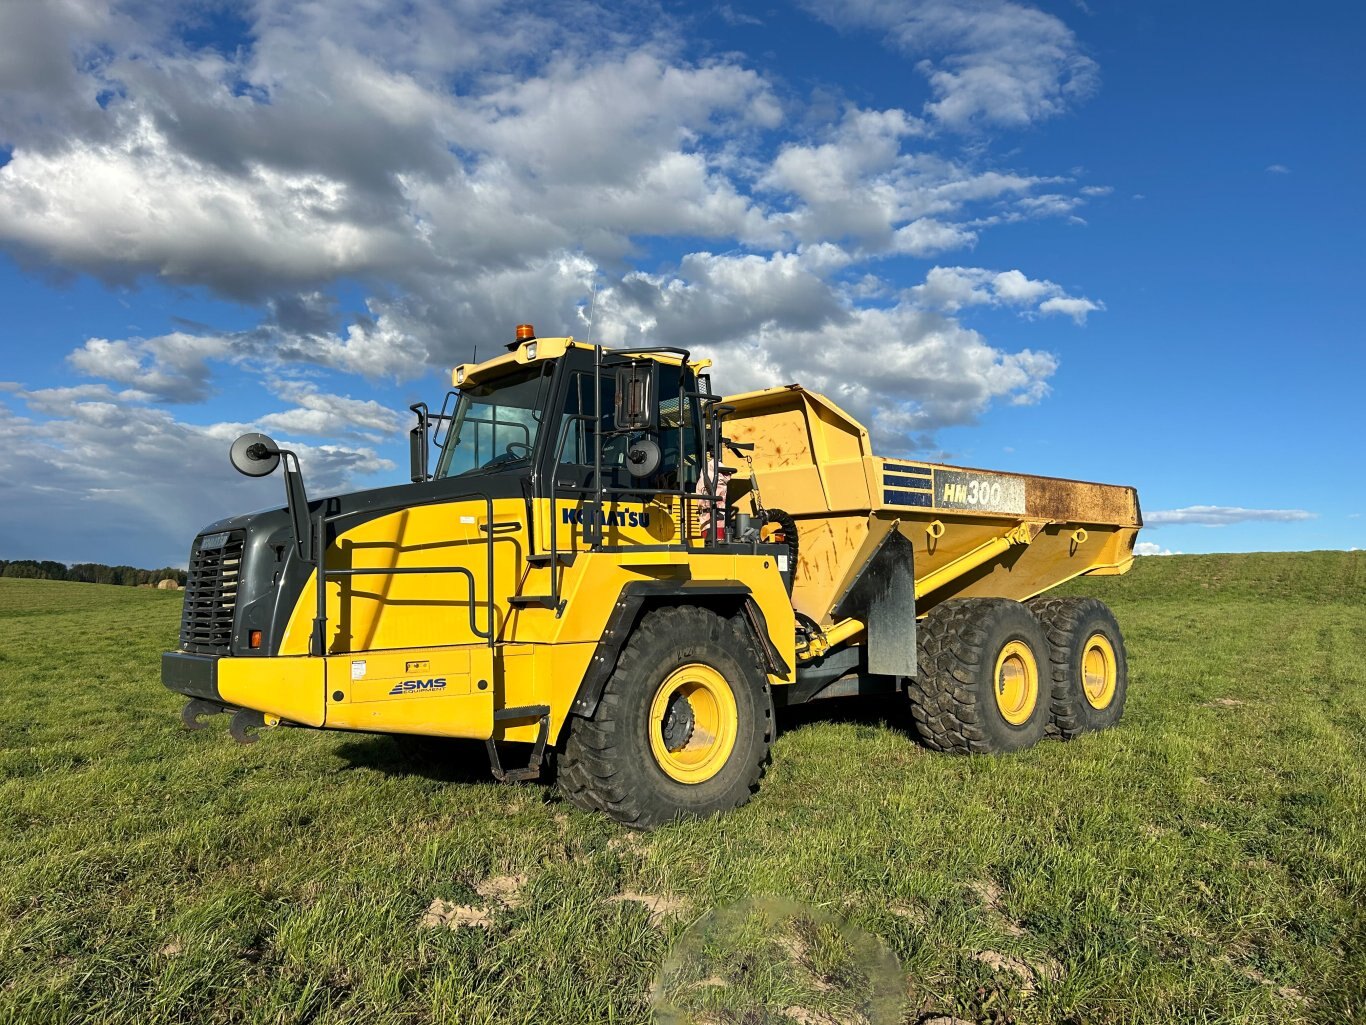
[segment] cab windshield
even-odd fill
[[[442,478],[482,471],[493,471],[529,465],[539,432],[553,364],[547,361],[518,370],[484,383],[471,384],[462,389],[450,429],[443,446],[435,477]]]

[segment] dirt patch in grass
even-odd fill
[[[486,901],[500,903],[509,908],[516,908],[525,901],[521,891],[529,879],[525,874],[492,876],[474,885],[475,891]]]
[[[1063,971],[1060,963],[1047,956],[1027,959],[991,950],[985,950],[974,954],[973,959],[988,966],[992,971],[998,974],[1007,973],[1016,977],[1019,981],[1019,991],[1022,996],[1031,996],[1035,994],[1040,980],[1053,981],[1060,979]]]
[[[998,884],[991,880],[972,882],[968,886],[979,898],[985,906],[994,925],[1005,934],[1012,937],[1020,937],[1026,935],[1024,927],[1005,912],[1003,905],[1004,892]]]
[[[419,927],[428,929],[447,928],[453,930],[464,927],[489,929],[492,925],[492,919],[486,911],[468,906],[457,905],[437,898],[433,901],[419,922]]]
[[[686,902],[680,898],[666,895],[643,893],[632,891],[625,891],[607,898],[608,903],[634,902],[642,905],[648,912],[651,925],[657,927],[662,926],[666,919],[676,916],[686,908]]]
[[[1263,973],[1253,967],[1245,966],[1240,970],[1244,976],[1257,984],[1271,988],[1279,998],[1289,1003],[1303,1007],[1308,1006],[1310,1002],[1296,987],[1278,985]]]
[[[908,921],[917,926],[925,926],[929,923],[931,916],[927,909],[918,904],[899,902],[888,905],[888,910],[891,914]]]
[[[683,1025],[705,1021],[708,1015],[730,1024],[791,1021],[804,1025],[864,1025],[901,1020],[905,986],[896,960],[880,939],[853,926],[831,911],[778,897],[755,896],[707,913],[678,939],[650,994],[656,1025]]]
[[[783,1016],[799,1025],[860,1025],[868,1020],[864,1016],[855,1012],[853,1016],[843,1016],[837,1017],[832,1013],[824,1011],[810,1009],[797,1005],[786,1007],[782,1012]]]
[[[605,845],[608,850],[619,853],[625,852],[634,853],[640,853],[650,844],[646,834],[632,831],[628,831],[609,839]]]

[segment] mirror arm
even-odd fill
[[[313,563],[315,556],[315,540],[309,513],[309,502],[297,454],[281,448],[280,452],[284,466],[285,486],[288,511],[294,536],[296,553],[304,563]]]

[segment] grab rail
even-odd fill
[[[410,506],[453,503],[477,499],[484,501],[486,510],[485,533],[487,595],[482,603],[485,607],[485,626],[481,628],[476,618],[475,607],[479,602],[474,574],[467,567],[413,567],[328,569],[325,564],[328,545],[327,528],[330,523],[343,519],[352,513],[325,514],[323,503],[311,519],[316,542],[314,546],[314,566],[316,585],[316,606],[310,648],[311,654],[319,656],[328,654],[326,639],[326,582],[329,577],[382,576],[453,573],[462,575],[470,586],[468,607],[471,632],[493,648],[496,642],[496,617],[494,601],[494,513],[492,496],[482,490],[451,497],[442,496]]]

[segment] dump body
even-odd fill
[[[870,556],[893,529],[913,544],[917,617],[923,617],[942,601],[963,597],[998,597],[1025,600],[1082,574],[1122,574],[1130,567],[1141,516],[1135,488],[883,458],[873,455],[866,428],[824,397],[794,385],[727,397],[726,435],[735,442],[754,443],[753,466],[764,508],[785,510],[798,525],[799,551],[791,598],[797,611],[828,627],[840,617],[832,613]],[[743,470],[732,485],[738,509],[754,510]]]

